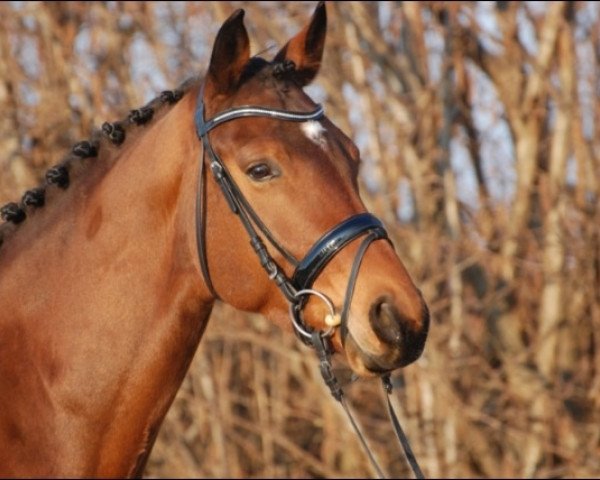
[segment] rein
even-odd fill
[[[369,246],[376,240],[384,239],[390,241],[381,221],[369,213],[361,213],[350,217],[328,231],[312,246],[300,261],[279,243],[251,206],[211,144],[208,133],[217,126],[235,119],[251,117],[265,117],[283,121],[302,122],[322,119],[325,110],[320,105],[312,112],[295,112],[257,106],[244,106],[227,109],[206,121],[204,117],[203,87],[199,95],[195,118],[196,133],[202,142],[203,150],[200,160],[196,207],[196,238],[201,270],[206,284],[214,298],[220,298],[214,287],[210,275],[205,245],[206,219],[206,177],[205,154],[209,156],[209,167],[232,212],[238,216],[250,239],[250,243],[270,279],[274,281],[289,303],[290,317],[297,336],[306,344],[314,348],[319,358],[321,374],[333,397],[340,402],[380,479],[385,477],[349,409],[339,383],[332,370],[331,359],[333,351],[330,339],[335,330],[335,325],[340,325],[342,336],[347,332],[347,318],[361,262]],[[352,266],[341,313],[338,315],[332,302],[326,295],[312,288],[313,283],[325,267],[340,250],[359,237],[364,237],[359,247]],[[389,398],[392,390],[389,374],[382,377],[390,417],[393,427],[416,478],[424,478],[407,439],[400,425]],[[332,326],[326,331],[313,330],[303,319],[302,312],[310,295],[316,296],[326,304],[329,310],[326,322]],[[290,279],[285,272],[269,252],[259,232],[263,234],[266,239],[295,269]]]

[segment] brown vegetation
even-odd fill
[[[600,9],[592,2],[551,2],[540,8],[535,2],[332,2],[324,66],[311,93],[325,104],[328,115],[361,147],[363,196],[371,209],[386,222],[397,248],[431,307],[433,323],[423,358],[396,375],[396,399],[415,452],[427,476],[526,476],[591,477],[600,475],[600,211],[599,210],[600,139]],[[38,184],[46,168],[59,162],[72,145],[107,120],[112,121],[205,68],[217,28],[234,8],[246,7],[254,54],[281,43],[310,17],[313,2],[149,3],[127,2],[0,3],[0,203],[18,199],[24,190]],[[243,314],[221,304],[216,310],[187,378],[165,422],[147,470],[147,476],[259,477],[366,476],[372,473],[342,413],[321,383],[313,353],[263,318]],[[409,475],[387,424],[378,383],[367,381],[350,385],[347,392],[378,454],[391,475]]]

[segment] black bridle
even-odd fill
[[[383,474],[366,443],[345,402],[342,390],[332,370],[330,358],[333,352],[330,338],[335,330],[335,325],[325,331],[319,331],[307,326],[302,314],[309,295],[315,295],[327,304],[332,319],[337,315],[332,301],[324,294],[312,288],[316,279],[330,261],[346,246],[360,237],[364,237],[357,251],[350,273],[344,301],[338,322],[344,338],[353,293],[362,259],[371,243],[382,238],[389,241],[387,233],[380,220],[368,212],[351,216],[334,227],[318,239],[301,260],[296,259],[273,235],[251,206],[234,180],[227,168],[213,148],[208,133],[221,124],[240,118],[259,117],[296,122],[316,121],[324,117],[323,107],[319,105],[312,112],[298,112],[248,105],[228,109],[206,121],[204,117],[203,87],[201,88],[195,115],[196,132],[202,142],[203,150],[200,160],[196,210],[196,238],[201,269],[206,284],[214,298],[219,298],[210,276],[205,245],[206,221],[206,179],[205,154],[208,154],[210,169],[232,212],[237,215],[249,236],[251,245],[270,279],[274,281],[289,303],[290,315],[295,331],[301,340],[315,349],[319,358],[321,373],[332,394],[343,406],[379,476],[383,478]],[[396,433],[417,478],[424,478],[393,410],[388,395],[386,395],[389,410]],[[296,269],[290,279],[267,248],[260,234]],[[385,391],[391,394],[391,383],[388,376],[383,376]]]
[[[250,242],[262,265],[269,276],[277,285],[290,304],[293,323],[297,333],[305,343],[311,344],[312,329],[306,325],[302,317],[302,312],[307,295],[316,294],[312,287],[317,277],[334,256],[355,239],[365,236],[354,264],[355,275],[351,275],[341,319],[344,326],[350,305],[351,296],[358,273],[358,267],[367,248],[375,240],[388,238],[381,221],[369,213],[361,213],[346,219],[326,233],[311,247],[303,259],[299,260],[284,247],[273,235],[251,206],[233,179],[227,168],[213,148],[208,133],[217,126],[235,119],[250,117],[264,117],[281,120],[299,122],[319,120],[325,115],[321,105],[311,112],[293,112],[256,106],[243,106],[229,109],[218,114],[208,121],[204,120],[204,103],[200,98],[195,117],[197,133],[203,144],[204,152],[208,153],[210,168],[216,181],[225,197],[230,208],[239,218],[250,238]],[[210,276],[206,254],[204,238],[205,227],[204,176],[204,157],[201,161],[201,175],[202,184],[198,191],[199,204],[197,208],[197,241],[202,272],[207,285],[213,295],[219,298]],[[290,279],[267,249],[258,231],[296,269]],[[329,305],[332,315],[336,315],[331,302],[317,294],[322,299]]]

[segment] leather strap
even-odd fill
[[[207,220],[206,201],[206,171],[204,157],[204,151],[200,158],[198,172],[198,185],[196,193],[196,206],[195,210],[196,230],[196,240],[198,255],[202,273],[205,283],[211,294],[216,299],[220,298],[213,285],[209,270],[206,249],[206,224]]]
[[[406,458],[414,474],[416,479],[421,480],[425,478],[413,452],[409,441],[402,428],[392,405],[389,397],[392,391],[392,386],[389,375],[382,377],[382,383],[384,390],[387,403],[388,413],[391,420],[394,431],[404,452]]]
[[[349,277],[340,319],[341,337],[344,339],[348,332],[347,322],[356,283],[361,263],[368,248],[373,241],[380,239],[387,239],[387,235],[383,236],[381,234],[378,230],[371,230],[362,242],[355,257]]]
[[[387,238],[387,234],[380,220],[369,213],[361,213],[350,217],[336,226],[326,233],[318,240],[301,261],[298,265],[292,277],[292,282],[298,290],[311,287],[317,277],[334,256],[348,244],[358,237],[368,232],[372,232],[378,238]]]
[[[311,112],[296,112],[258,106],[248,105],[231,108],[220,113],[211,119],[204,121],[204,104],[202,99],[199,99],[199,107],[196,112],[196,118],[197,134],[201,137],[207,134],[212,129],[221,124],[238,118],[253,117],[266,117],[288,121],[302,122],[321,119],[324,115],[324,110],[321,105],[317,105],[317,108]]]

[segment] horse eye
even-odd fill
[[[270,166],[265,163],[259,163],[251,166],[246,170],[246,174],[254,181],[264,181],[273,178],[274,174]]]

